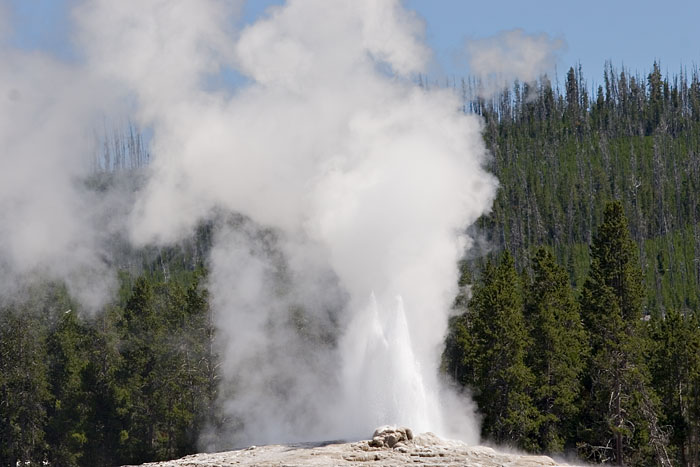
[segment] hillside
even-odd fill
[[[484,138],[493,156],[490,168],[500,181],[501,188],[491,214],[481,219],[475,232],[488,248],[511,251],[519,268],[523,267],[538,245],[550,245],[554,250],[558,261],[565,266],[574,287],[582,286],[590,262],[588,246],[601,219],[605,201],[616,199],[623,203],[632,236],[639,248],[647,295],[647,313],[662,312],[667,308],[696,309],[700,301],[700,166],[700,80],[697,70],[664,77],[656,62],[648,75],[636,74],[607,65],[603,74],[603,83],[591,91],[580,70],[570,68],[561,87],[545,76],[536,83],[516,83],[514,87],[490,99],[468,98],[478,92],[478,83],[463,82],[465,109],[482,115],[485,120]]]

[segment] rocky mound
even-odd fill
[[[171,461],[145,464],[143,466],[177,467],[272,466],[368,466],[477,466],[482,467],[499,466],[545,466],[568,465],[555,462],[551,457],[500,453],[489,447],[469,446],[462,442],[442,439],[431,433],[413,434],[409,428],[385,426],[377,429],[371,440],[348,443],[337,442],[255,446],[240,450],[216,453],[198,454]]]

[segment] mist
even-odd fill
[[[482,168],[487,158],[478,117],[460,113],[461,99],[450,89],[422,89],[413,82],[431,60],[421,20],[397,1],[293,1],[271,9],[258,21],[237,31],[234,26],[241,4],[216,0],[132,1],[97,0],[77,3],[73,13],[78,63],[70,64],[4,47],[0,86],[13,112],[0,114],[0,139],[6,149],[0,158],[1,272],[10,279],[38,273],[68,279],[71,292],[94,308],[107,301],[113,282],[107,243],[110,235],[121,231],[134,246],[170,245],[188,237],[201,222],[216,219],[208,285],[223,359],[222,406],[230,426],[210,430],[202,439],[203,448],[297,440],[368,437],[377,425],[393,423],[477,443],[479,430],[468,399],[453,393],[439,381],[438,366],[451,305],[457,292],[457,263],[472,243],[465,229],[491,207],[498,183]],[[126,115],[152,132],[147,179],[137,192],[122,197],[109,192],[97,200],[76,181],[89,174],[89,156],[95,153],[91,130],[102,117]],[[235,73],[243,78],[234,90],[224,90],[210,85],[220,74]]]
[[[40,52],[27,53],[10,47],[4,42],[0,42],[0,59],[4,63],[0,73],[0,99],[3,111],[0,115],[0,140],[2,147],[0,154],[0,292],[5,300],[12,300],[24,283],[36,280],[64,280],[70,290],[89,310],[96,310],[113,289],[114,279],[101,248],[102,239],[110,229],[96,225],[102,209],[109,200],[89,191],[82,181],[92,172],[91,163],[95,153],[94,124],[102,119],[105,104],[117,113],[121,106],[109,88],[93,78],[87,67],[67,64]]]
[[[514,29],[501,32],[493,36],[480,39],[474,39],[466,42],[466,49],[470,74],[480,78],[483,84],[481,91],[482,97],[490,97],[511,85],[516,80],[528,83],[533,83],[544,74],[553,71],[561,55],[566,49],[567,45],[564,39],[560,37],[551,37],[545,33],[535,34],[530,34],[521,29]]]

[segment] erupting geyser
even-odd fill
[[[423,431],[440,427],[440,413],[435,386],[426,385],[419,363],[415,356],[402,299],[398,296],[394,305],[389,308],[379,306],[373,294],[367,307],[355,316],[343,339],[343,390],[349,412],[346,416],[349,425],[368,432],[367,426],[379,426],[388,422],[414,427]],[[352,434],[360,438],[364,435],[359,431]],[[364,408],[361,413],[356,408]]]
[[[62,234],[54,250],[49,242],[30,266],[59,276],[94,277],[91,259],[101,257],[100,246],[113,232],[127,232],[133,245],[166,245],[190,234],[201,221],[239,214],[239,222],[217,222],[210,259],[209,285],[223,361],[222,404],[232,431],[212,433],[202,442],[223,445],[315,439],[363,437],[381,424],[400,424],[475,441],[478,432],[467,407],[453,405],[457,399],[438,382],[439,357],[457,282],[457,262],[470,243],[464,229],[491,207],[497,183],[482,167],[485,155],[478,118],[460,113],[461,101],[452,89],[417,87],[414,77],[425,72],[431,54],[423,42],[423,24],[397,0],[293,0],[271,9],[256,23],[235,32],[236,3],[222,0],[95,0],[77,3],[74,13],[78,64],[59,65],[3,52],[18,74],[27,67],[30,75],[62,77],[39,87],[61,99],[36,99],[36,109],[5,123],[9,135],[30,133],[15,126],[46,121],[45,139],[26,138],[11,154],[55,154],[32,173],[55,181],[47,198],[26,205],[8,217],[44,219],[38,210],[57,203],[63,208],[51,211],[52,231]],[[137,125],[150,130],[151,163],[146,184],[135,196],[110,198],[128,215],[92,216],[85,208],[82,191],[68,186],[84,172],[73,154],[82,150],[72,143],[63,153],[50,151],[65,145],[57,133],[73,140],[96,116],[95,101],[130,114]],[[19,222],[6,222],[1,260],[15,268],[8,247],[30,249],[32,237],[11,229]],[[235,91],[219,84],[234,70],[239,76]],[[93,282],[76,280],[73,290],[88,289]],[[313,328],[306,336],[299,332],[299,321]],[[319,329],[318,336],[335,332],[335,339],[308,337]],[[81,260],[63,259],[77,251]],[[298,310],[296,327],[289,310]]]

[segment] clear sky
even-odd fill
[[[465,40],[486,37],[507,29],[520,28],[529,33],[543,33],[566,40],[567,47],[558,66],[566,69],[580,61],[585,75],[591,79],[600,80],[605,60],[611,60],[613,65],[643,72],[648,71],[655,60],[659,60],[664,71],[676,73],[682,64],[689,68],[700,63],[700,0],[588,0],[582,1],[560,0],[509,1],[407,0],[405,4],[420,13],[426,21],[428,39],[436,52],[439,62],[448,73],[467,69],[459,63],[459,55]]]
[[[662,2],[649,0],[537,0],[533,1],[509,0],[470,1],[466,0],[404,0],[405,5],[419,14],[425,20],[427,40],[435,52],[435,62],[429,74],[437,79],[446,76],[462,76],[468,73],[464,48],[465,40],[484,38],[505,30],[520,28],[529,33],[545,33],[553,37],[563,39],[567,45],[558,62],[559,74],[563,75],[568,67],[580,62],[586,77],[593,82],[601,80],[603,63],[609,59],[617,67],[624,65],[634,71],[647,72],[654,60],[660,60],[663,70],[672,74],[677,72],[682,64],[689,68],[700,64],[700,0],[667,0]],[[69,7],[73,0],[0,0],[0,5],[9,6],[12,44],[25,48],[49,50],[62,58],[71,59],[70,34],[68,23]],[[243,22],[250,22],[265,11],[266,7],[281,0],[257,0],[246,3]]]

